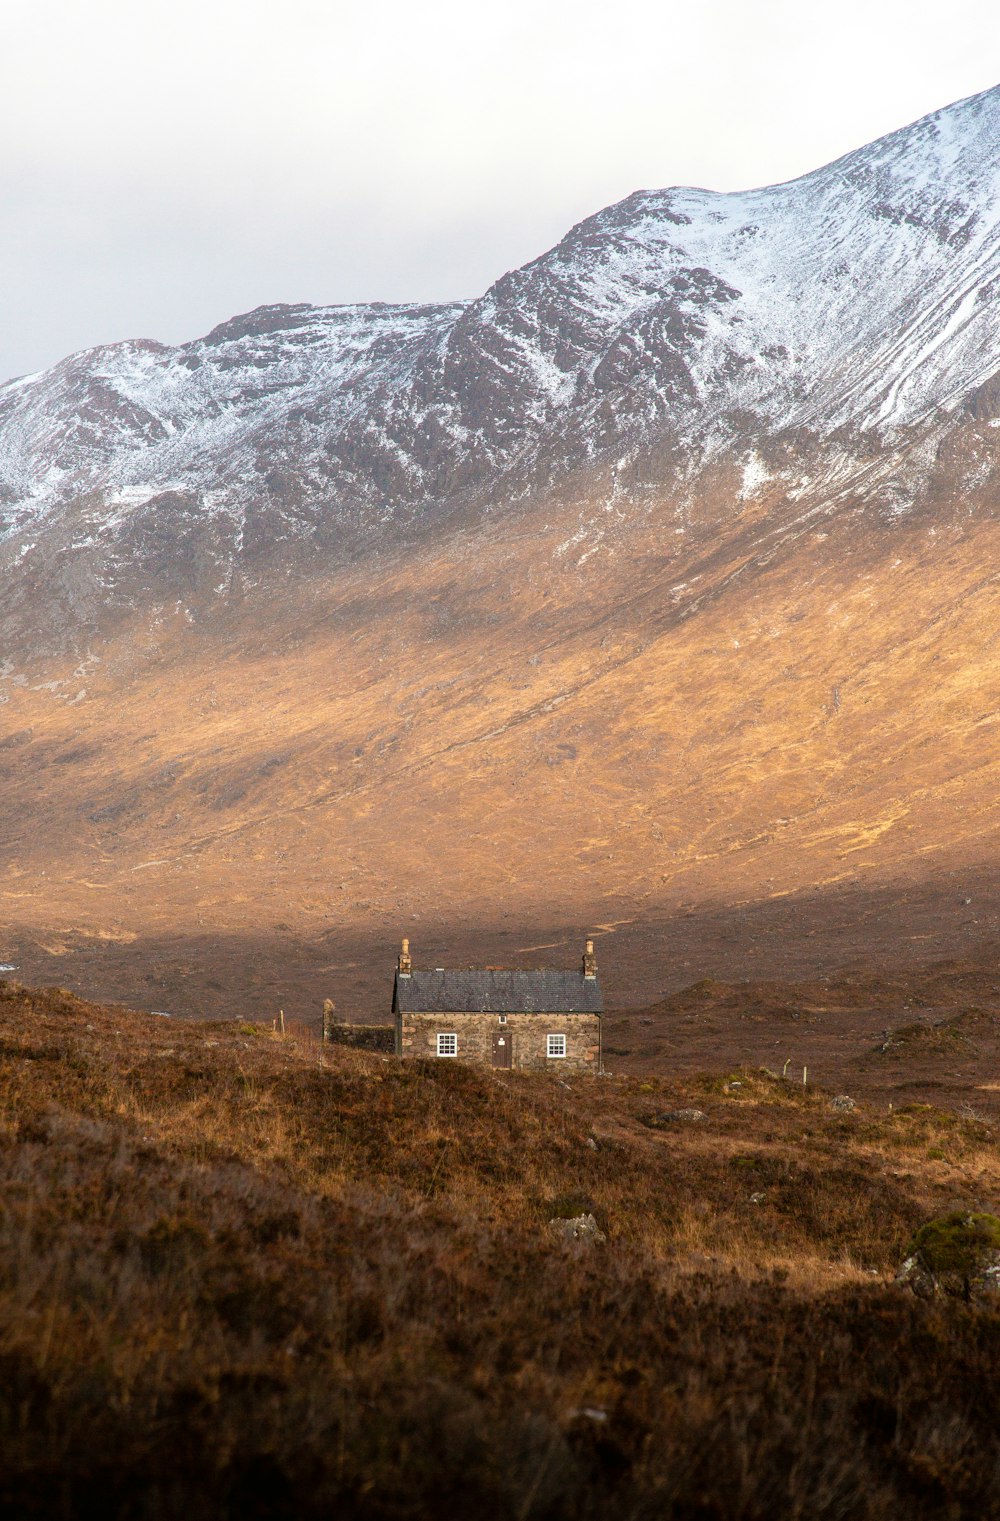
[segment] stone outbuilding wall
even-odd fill
[[[324,1043],[344,1045],[353,1048],[395,1054],[398,1044],[395,1024],[387,1025],[358,1024],[337,1018],[334,1002],[327,998],[324,1002],[322,1025],[322,1039]]]
[[[396,1043],[396,1033],[393,1026],[358,1024],[338,1022],[323,1027],[323,1042],[359,1049],[389,1054],[395,1053]]]

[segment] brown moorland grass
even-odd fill
[[[668,1080],[498,1077],[449,1063],[403,1066],[373,1054],[320,1047],[303,1031],[282,1039],[255,1025],[181,1023],[83,1003],[58,990],[36,993],[0,984],[0,1511],[24,1517],[362,1517],[719,1518],[997,1515],[1000,1471],[1000,1313],[971,1304],[918,1302],[890,1280],[914,1227],[951,1207],[998,1208],[1000,1154],[986,1122],[918,1105],[894,1113],[830,1111],[828,1096],[755,1070]],[[586,1251],[561,1245],[546,1227],[553,1214],[595,1213],[608,1242]]]

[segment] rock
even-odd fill
[[[844,1094],[835,1097],[831,1100],[829,1106],[832,1111],[842,1113],[852,1112],[856,1107],[856,1101],[848,1095]]]
[[[897,1274],[895,1281],[898,1285],[909,1288],[920,1298],[930,1298],[934,1296],[938,1287],[933,1274],[926,1269],[917,1255],[906,1257]]]
[[[600,1230],[594,1215],[588,1213],[572,1218],[553,1218],[548,1223],[550,1231],[564,1241],[585,1244],[600,1244],[606,1242],[606,1235]]]
[[[681,1108],[665,1111],[646,1117],[642,1122],[651,1128],[662,1128],[679,1123],[694,1123],[703,1121],[708,1117],[704,1112],[696,1108]]]
[[[1000,1219],[989,1213],[957,1211],[930,1221],[920,1228],[909,1245],[895,1283],[909,1288],[920,1297],[928,1298],[942,1294],[969,1300],[1000,1295]]]

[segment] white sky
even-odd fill
[[[135,335],[182,342],[235,313],[266,302],[440,299],[479,294],[494,278],[550,247],[574,222],[637,188],[687,183],[732,190],[794,177],[944,104],[1000,82],[1000,7],[995,0],[682,0],[507,0],[494,7],[458,0],[0,0],[0,377],[44,366],[75,349]]]

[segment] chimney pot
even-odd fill
[[[402,947],[400,955],[398,959],[398,971],[400,975],[409,976],[412,971],[412,964],[409,949],[409,940],[405,936],[402,940]]]

